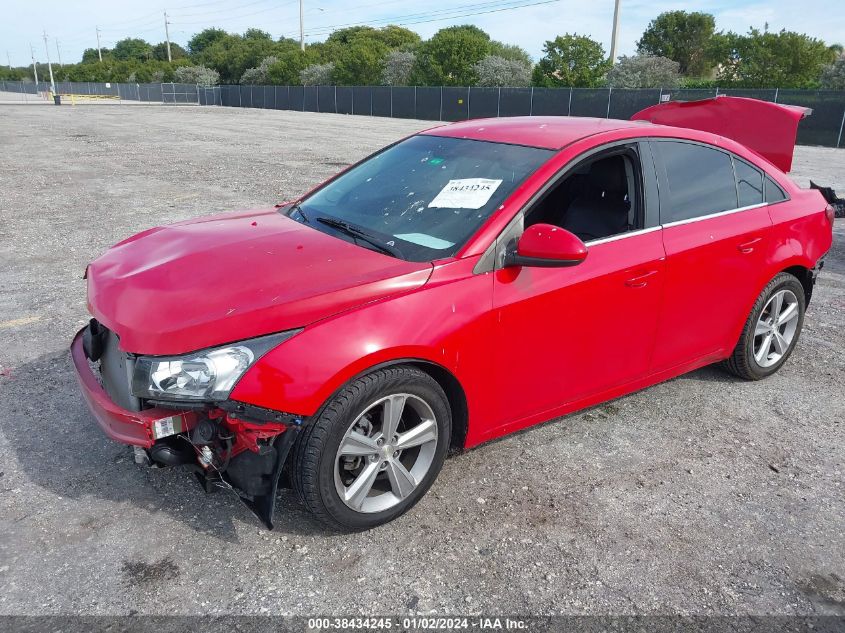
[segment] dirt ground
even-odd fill
[[[275,532],[266,532],[232,495],[204,496],[187,471],[138,469],[129,450],[105,438],[81,401],[66,351],[73,334],[86,320],[84,266],[113,243],[149,226],[219,211],[270,204],[291,197],[376,148],[430,124],[414,121],[261,110],[187,107],[9,107],[0,109],[0,614],[255,613],[294,614],[506,613],[511,614],[845,614],[845,457],[845,355],[845,221],[837,221],[835,243],[813,299],[797,351],[779,374],[760,383],[744,383],[711,367],[449,459],[431,491],[413,511],[386,527],[354,536],[327,533],[311,519],[288,490],[281,493]],[[845,150],[798,148],[795,175],[845,190]]]

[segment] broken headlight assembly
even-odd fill
[[[200,402],[225,400],[239,379],[261,356],[301,331],[297,329],[177,356],[140,356],[135,359],[132,381],[132,394],[139,398],[155,400],[181,402]]]

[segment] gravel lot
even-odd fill
[[[353,536],[327,533],[310,519],[289,491],[282,491],[275,532],[266,532],[232,495],[204,496],[186,471],[138,469],[127,449],[104,438],[81,401],[66,349],[73,334],[86,320],[83,267],[112,243],[150,226],[223,210],[271,204],[298,193],[379,146],[429,125],[424,122],[261,110],[184,107],[110,108],[42,108],[0,105],[0,607],[0,614],[252,613],[341,614],[467,613],[688,614],[845,614],[845,458],[845,359],[845,223],[837,221],[836,242],[816,292],[797,351],[779,374],[761,383],[745,384],[711,367],[449,459],[433,489],[413,511],[387,527]],[[845,150],[798,148],[796,176],[845,189]]]

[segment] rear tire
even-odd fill
[[[442,467],[450,443],[451,413],[447,397],[438,383],[428,374],[411,366],[395,366],[375,371],[350,383],[326,404],[316,418],[303,431],[295,446],[291,471],[292,486],[308,510],[329,527],[341,531],[357,531],[369,529],[393,520],[413,507],[428,490]]]
[[[805,298],[803,286],[796,277],[788,273],[780,273],[764,288],[754,305],[737,344],[732,354],[724,363],[725,368],[738,377],[748,380],[759,380],[774,374],[787,360],[796,346],[803,324],[805,312]]]

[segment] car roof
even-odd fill
[[[548,149],[559,149],[580,139],[600,133],[623,129],[651,127],[650,122],[584,117],[552,116],[527,116],[477,119],[454,123],[425,130],[421,134],[522,145]]]

